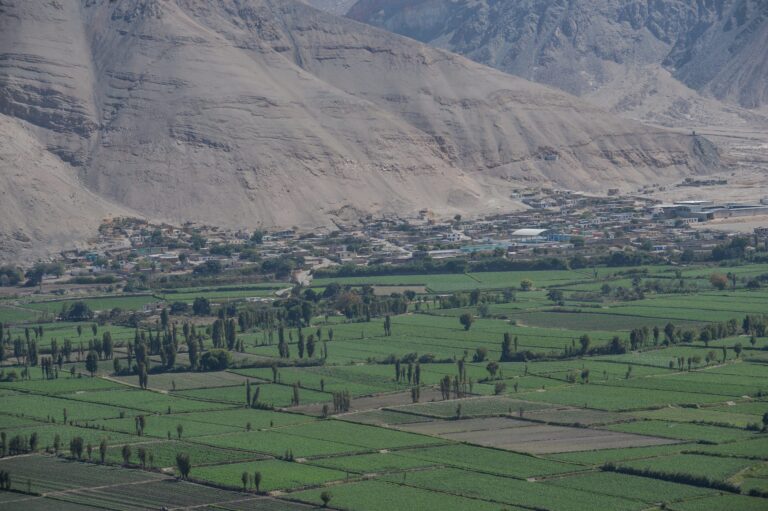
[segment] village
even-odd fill
[[[217,273],[226,269],[237,269],[257,274],[269,269],[272,277],[308,284],[313,270],[341,265],[364,267],[374,265],[402,265],[425,260],[475,259],[493,257],[524,261],[543,257],[571,257],[577,254],[584,257],[615,252],[628,253],[647,253],[692,261],[711,253],[712,249],[740,233],[708,228],[708,222],[723,218],[739,218],[768,214],[768,204],[719,204],[706,200],[665,203],[641,195],[620,197],[616,191],[602,197],[567,191],[538,189],[520,191],[516,197],[529,208],[523,211],[477,219],[465,219],[458,215],[451,219],[437,219],[426,209],[413,218],[368,218],[356,224],[337,224],[337,229],[261,231],[231,231],[215,227],[189,224],[181,226],[157,225],[141,219],[121,218],[104,221],[88,250],[74,250],[62,253],[60,260],[66,276],[105,284],[112,278],[128,278],[136,274],[173,275]],[[756,244],[768,241],[768,229],[757,228],[752,231]],[[56,279],[62,276],[46,275],[44,279]]]

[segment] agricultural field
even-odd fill
[[[671,473],[681,472],[718,480],[726,480],[743,470],[756,465],[756,461],[731,458],[715,458],[703,455],[685,454],[666,456],[622,462],[617,466],[643,470],[650,470],[656,472]]]
[[[747,289],[742,279],[735,288],[712,289],[710,274],[732,272],[744,278],[768,274],[768,264],[733,267],[653,267],[315,279],[309,289],[291,291],[286,283],[211,285],[156,290],[139,295],[87,296],[79,299],[42,293],[0,303],[0,316],[6,341],[0,366],[0,471],[10,472],[13,492],[0,491],[0,509],[61,510],[173,508],[282,511],[321,508],[354,511],[388,511],[392,509],[526,511],[764,510],[768,508],[768,349],[768,339],[748,325],[768,312],[768,291]],[[346,294],[369,292],[358,305],[415,295],[395,314],[350,312],[321,297],[335,283]],[[143,312],[145,303],[192,303],[202,297],[212,308],[203,314]],[[85,322],[55,321],[54,315],[78,300],[106,314]],[[651,282],[663,290],[624,300],[615,291]],[[113,356],[87,357],[107,331],[113,342]],[[707,327],[727,333],[703,342],[699,334]],[[135,342],[147,351],[144,383]],[[68,357],[56,358],[66,339],[73,349]],[[307,344],[310,334],[315,345],[310,357]],[[532,289],[522,290],[523,279],[532,281]],[[269,298],[261,304],[245,298]]]

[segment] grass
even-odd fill
[[[663,445],[640,447],[609,449],[604,449],[592,451],[584,451],[552,454],[547,456],[547,458],[570,463],[582,464],[587,466],[598,467],[609,462],[617,462],[626,460],[641,459],[675,454],[684,450],[689,449],[698,448],[697,444],[674,444],[672,445]]]
[[[137,412],[166,413],[208,410],[215,410],[232,407],[233,404],[219,402],[194,400],[156,392],[136,390],[123,390],[119,391],[102,391],[68,394],[61,397],[71,400],[95,403],[102,403],[133,410]]]
[[[750,361],[764,355],[765,337],[752,350],[747,337],[733,336],[709,344],[661,346],[623,354],[556,359],[586,332],[598,347],[617,335],[626,341],[629,329],[672,322],[682,328],[768,310],[768,291],[712,291],[707,280],[713,268],[682,268],[685,283],[702,289],[687,295],[654,295],[632,302],[577,303],[573,292],[599,290],[602,284],[631,286],[631,278],[618,269],[590,271],[510,272],[457,275],[421,275],[333,279],[339,283],[426,286],[429,293],[515,288],[523,277],[532,279],[537,290],[517,293],[514,301],[489,305],[494,318],[477,318],[469,331],[462,329],[457,316],[466,312],[478,315],[477,306],[438,310],[431,301],[410,313],[392,317],[392,336],[384,336],[383,319],[352,323],[341,317],[315,318],[310,333],[319,327],[325,341],[332,326],[335,340],[327,342],[329,357],[312,367],[279,367],[276,383],[270,367],[238,367],[214,373],[176,372],[149,375],[150,391],[139,391],[102,378],[39,379],[40,367],[31,367],[33,380],[0,384],[0,429],[8,435],[39,433],[41,450],[59,433],[64,451],[75,435],[96,447],[103,437],[109,442],[108,462],[122,464],[121,447],[130,444],[135,465],[140,447],[153,456],[153,468],[173,469],[178,452],[190,454],[193,479],[239,491],[242,471],[263,473],[261,490],[287,492],[277,500],[165,480],[72,492],[52,500],[28,501],[29,508],[87,506],[112,509],[205,506],[220,509],[289,509],[298,501],[319,504],[321,490],[332,492],[331,508],[379,511],[386,509],[539,509],[577,511],[590,509],[645,510],[665,504],[667,509],[758,509],[757,500],[735,495],[719,496],[707,489],[595,469],[606,462],[664,472],[682,472],[740,483],[743,489],[766,489],[767,436],[744,429],[748,424],[760,422],[768,404],[757,396],[768,393],[768,365],[736,359],[731,346],[740,341]],[[519,416],[533,420],[582,420],[610,430],[678,439],[680,444],[532,456],[380,427],[455,417],[459,404],[463,417]],[[384,407],[394,396],[362,400],[363,396],[409,392],[409,384],[396,380],[394,365],[374,362],[411,355],[432,355],[442,363],[421,363],[421,384],[433,387],[445,376],[456,377],[461,358],[475,397],[433,402],[431,391],[418,403]],[[1,461],[21,485],[22,460],[48,465],[38,472],[57,471],[50,487],[73,489],[82,483],[81,467],[91,467],[94,482],[142,472],[56,460],[52,463],[31,456]],[[301,405],[330,402],[332,392],[350,391],[353,407],[362,411],[326,420],[310,417],[319,407],[274,411],[245,408],[245,382],[249,380],[261,403],[288,408],[297,383]],[[495,381],[488,381],[487,361],[470,362],[477,347],[487,347],[489,360],[498,361],[505,332],[518,339],[518,348],[552,356],[548,361],[499,363],[498,379],[506,384],[506,393],[493,397]],[[168,301],[187,301],[202,295],[219,302],[272,293],[279,284],[188,288],[164,295]],[[45,356],[52,341],[72,340],[75,346],[92,338],[91,323],[83,323],[83,336],[78,335],[76,322],[45,323],[38,344]],[[239,332],[248,353],[236,356],[238,362],[278,360],[277,343],[269,345],[264,331]],[[0,304],[0,313],[25,318],[57,313],[71,299],[21,304],[23,310]],[[669,368],[670,361],[720,352],[728,345],[728,362],[684,372]],[[147,295],[85,298],[94,310],[116,306],[131,311],[157,299]],[[96,335],[109,331],[118,346],[134,338],[134,328],[101,324]],[[545,294],[548,287],[565,290],[568,312],[556,312]],[[677,280],[671,267],[654,267],[644,279]],[[134,415],[145,416],[144,436],[136,435]],[[11,336],[24,338],[24,327],[11,326]],[[296,332],[293,328],[290,352],[297,358]],[[71,467],[72,483],[56,480]],[[133,375],[117,379],[133,387],[138,379]],[[737,268],[744,275],[758,270],[754,265]],[[589,384],[581,384],[579,374],[589,369]],[[101,371],[110,371],[111,361],[101,361]],[[187,356],[181,351],[177,363],[184,366]],[[314,283],[321,288],[331,280],[321,279]],[[5,373],[22,367],[5,365]],[[84,371],[74,359],[69,365]],[[69,424],[62,424],[65,407]]]
[[[113,382],[99,378],[71,378],[67,376],[58,378],[53,380],[42,379],[36,380],[21,380],[10,383],[4,383],[0,384],[0,389],[11,389],[42,394],[59,395],[80,392],[86,392],[104,390],[124,390],[125,387]]]
[[[229,403],[233,405],[244,405],[246,401],[246,385],[240,385],[231,387],[221,387],[189,390],[173,393],[175,395],[207,401],[211,403]],[[259,403],[277,407],[287,407],[292,405],[293,391],[292,386],[275,384],[262,384],[252,386],[252,392],[255,393],[257,388],[259,389]],[[323,393],[309,389],[299,388],[299,398],[301,404],[327,402],[332,400],[332,395],[328,393]]]
[[[134,437],[134,442],[131,446],[131,453],[130,464],[139,465],[138,452],[140,448],[145,449],[149,457],[150,453],[153,457],[152,467],[157,468],[175,467],[177,453],[187,453],[193,466],[205,465],[217,463],[229,463],[240,460],[254,460],[262,457],[251,453],[229,449],[224,449],[183,441],[172,440],[168,441],[161,441],[145,439]],[[116,464],[123,464],[122,449],[123,443],[109,448],[107,452],[107,461]]]
[[[63,421],[65,409],[68,421],[81,422],[109,418],[116,418],[122,415],[129,416],[136,415],[137,411],[109,405],[92,403],[63,398],[29,394],[5,396],[0,397],[0,409],[20,416],[46,420],[54,419],[58,422]]]
[[[749,458],[756,458],[768,460],[768,435],[757,435],[749,439],[720,445],[699,445],[691,446],[688,450],[716,455]]]
[[[722,424],[728,424],[736,427],[745,428],[747,425],[760,422],[761,417],[756,415],[749,415],[729,412],[727,409],[697,408],[684,408],[669,407],[661,409],[648,411],[633,412],[633,415],[642,418],[678,422],[706,422]]]
[[[457,408],[460,403],[462,417],[477,417],[513,414],[518,415],[520,410],[526,411],[550,408],[550,405],[517,400],[506,397],[489,397],[421,403],[396,407],[391,410],[414,414],[442,418],[450,418],[455,417]]]
[[[591,509],[632,510],[643,508],[639,503],[618,497],[594,494],[583,490],[559,487],[450,468],[414,472],[401,475],[397,474],[385,477],[385,479],[417,487],[490,501],[503,505],[521,505],[561,511],[578,511]]]
[[[279,431],[270,430],[270,431],[249,432],[199,437],[195,439],[196,442],[218,447],[235,449],[255,453],[266,454],[280,457],[291,451],[295,457],[306,457],[347,453],[364,452],[369,450],[339,442],[329,441],[319,442],[315,439],[308,439],[286,434]]]
[[[672,474],[680,472],[705,477],[716,480],[725,480],[740,471],[757,463],[753,461],[733,458],[725,458],[688,454],[679,454],[675,455],[621,462],[617,465],[638,469],[644,469]]]
[[[262,477],[260,491],[269,491],[316,486],[331,481],[342,480],[346,477],[345,473],[337,470],[277,460],[264,460],[260,461],[237,463],[233,463],[197,468],[194,473],[194,480],[205,482],[210,482],[235,489],[243,489],[241,476],[245,472],[252,477],[255,472],[261,473]],[[246,489],[251,489],[250,483]]]
[[[380,481],[364,481],[335,486],[329,490],[332,496],[331,505],[335,509],[366,511],[389,511],[393,509],[417,509],[421,511],[464,511],[470,509],[474,511],[499,511],[499,504],[461,497],[455,495]],[[291,499],[316,505],[322,504],[320,497],[323,490],[312,490],[289,494]],[[519,508],[504,507],[510,511],[520,511]]]
[[[640,421],[606,426],[606,429],[616,431],[692,441],[704,441],[714,443],[723,443],[749,439],[755,437],[755,433],[741,429],[704,425],[653,420]]]
[[[110,311],[116,308],[128,311],[133,310],[139,310],[143,308],[145,304],[160,301],[152,295],[138,295],[136,296],[126,296],[90,298],[84,298],[57,300],[37,301],[21,305],[26,308],[57,314],[61,311],[63,306],[68,306],[77,302],[84,302],[93,312],[102,311]],[[84,328],[88,327],[87,323]]]
[[[567,388],[521,394],[519,398],[528,400],[613,411],[619,411],[643,409],[673,405],[709,403],[723,402],[726,398],[722,396],[703,394],[694,394],[669,390],[659,390],[651,391],[644,389],[625,387],[617,387],[599,384],[589,384],[587,385],[575,385]]]
[[[580,468],[574,465],[501,450],[463,444],[449,444],[451,445],[400,451],[396,454],[405,457],[430,463],[447,465],[453,467],[484,472],[504,476],[521,478],[568,473],[580,470]]]
[[[599,495],[627,498],[651,504],[663,502],[667,503],[696,497],[717,494],[715,490],[641,477],[609,472],[592,472],[584,474],[578,474],[567,477],[554,479],[544,482],[546,484],[558,487],[589,491]]]
[[[673,511],[724,511],[728,510],[739,511],[764,511],[766,508],[766,499],[743,496],[725,494],[678,503],[669,508]]]
[[[432,466],[436,465],[436,462],[426,461],[413,457],[409,457],[398,452],[385,452],[381,453],[367,454],[349,456],[339,456],[315,459],[310,461],[311,464],[343,471],[361,474],[368,474],[382,472],[395,472],[399,471]]]
[[[20,457],[0,459],[0,470],[5,470],[11,472],[14,484],[14,488],[26,490],[26,481],[31,481],[31,490],[37,493],[66,490],[73,488],[84,488],[95,487],[112,484],[116,481],[127,483],[156,480],[160,477],[156,474],[130,470],[124,470],[113,467],[82,463],[49,456],[25,456]]]

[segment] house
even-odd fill
[[[462,232],[458,231],[452,231],[445,235],[444,239],[449,242],[457,242],[466,241],[471,239]]]
[[[516,230],[511,233],[511,241],[518,243],[533,243],[546,241],[546,234],[550,231],[546,229],[524,228]]]

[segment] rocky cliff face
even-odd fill
[[[53,171],[64,176],[73,193],[94,198],[90,201],[68,200],[61,194],[31,238],[42,244],[56,235],[81,234],[69,221],[72,206],[94,217],[118,209],[169,221],[196,221],[232,227],[315,226],[327,223],[341,212],[404,213],[427,207],[444,214],[469,214],[516,207],[508,198],[511,186],[538,183],[593,190],[670,180],[713,168],[695,149],[693,139],[620,119],[575,98],[366,25],[320,12],[299,2],[268,0],[83,0],[79,2],[0,0],[0,114],[9,138],[23,140],[23,147],[10,147],[0,162],[3,178],[17,184],[21,173],[44,184]],[[34,206],[42,187],[17,186],[17,200],[32,205],[25,214],[35,217],[43,212]],[[7,232],[32,229],[2,200],[0,211],[7,219],[0,227]],[[48,165],[33,164],[23,155],[41,153]]]
[[[713,117],[724,115],[750,117],[748,113],[722,107],[697,96],[693,91],[749,109],[762,107],[768,99],[768,2],[761,0],[515,0],[359,0],[347,13],[350,17],[465,55],[477,61],[531,80],[551,85],[620,111],[651,110],[660,120],[696,118],[696,108],[705,111],[698,117],[706,123],[706,111],[713,112]]]

